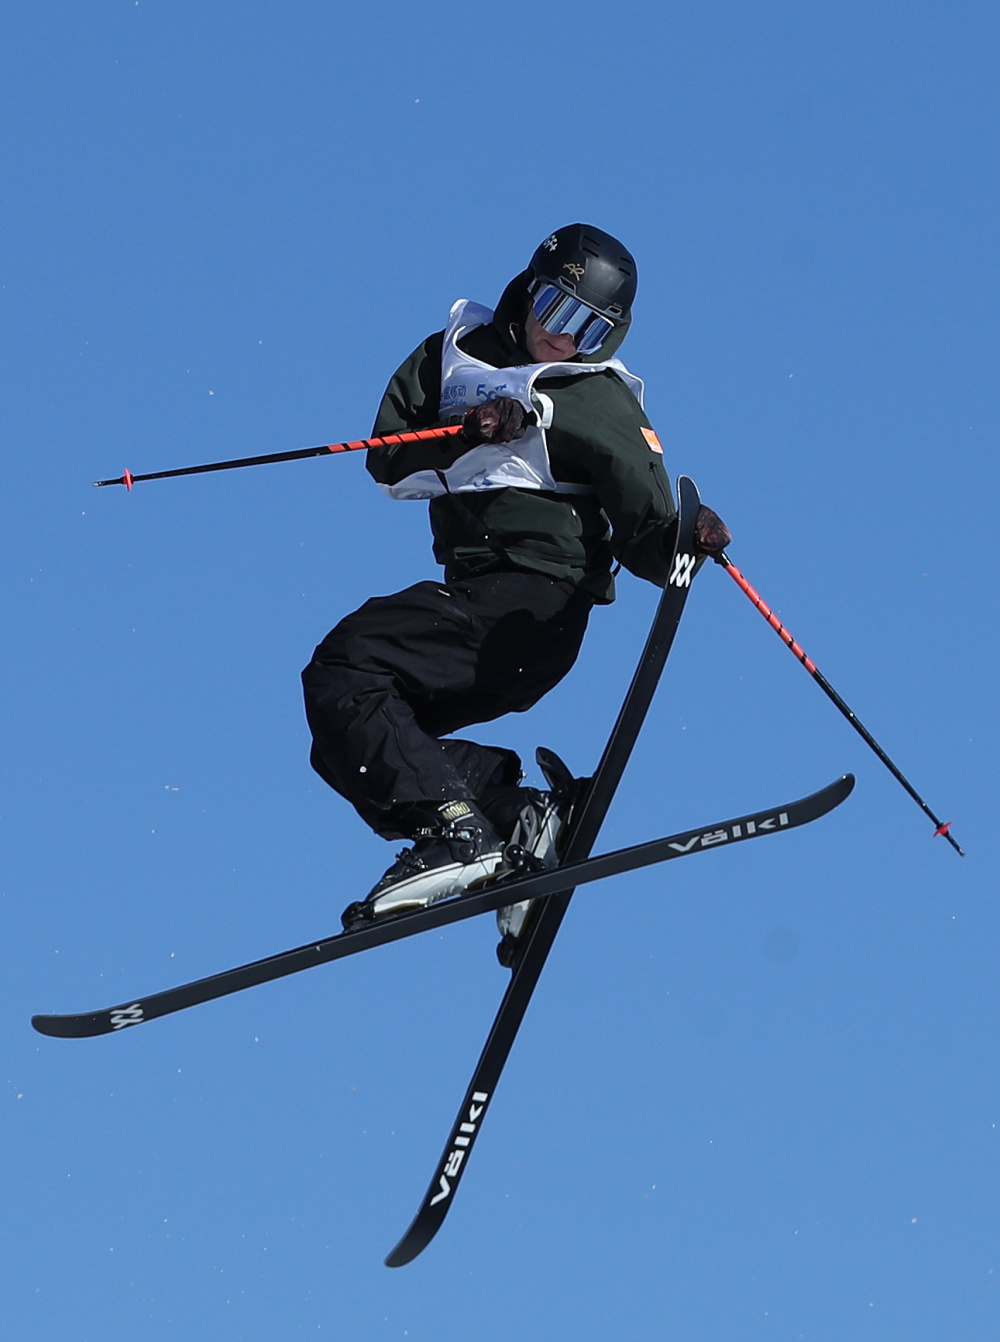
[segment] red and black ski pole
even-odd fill
[[[736,566],[732,564],[725,552],[714,556],[715,562],[724,567],[751,602],[755,606],[824,692],[934,824],[934,834],[944,836],[960,856],[966,856],[950,832],[951,822],[941,822],[890,758],[797,642]]]
[[[365,439],[198,465],[192,467],[135,475],[126,469],[122,477],[94,482],[94,488],[122,484],[130,491],[135,482],[219,471],[345,452],[375,449],[392,445],[424,441],[456,435],[462,430],[463,424],[406,432]]]

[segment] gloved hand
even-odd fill
[[[721,553],[731,542],[731,533],[721,518],[710,508],[700,505],[695,524],[695,541],[696,549],[703,554],[712,555]]]
[[[485,443],[505,443],[522,437],[528,424],[529,413],[519,401],[508,397],[498,397],[472,409],[465,415],[461,437],[473,446]]]

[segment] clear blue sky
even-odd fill
[[[984,2],[923,3],[455,4],[8,0],[0,45],[3,140],[0,271],[4,680],[0,761],[4,1223],[0,1332],[21,1342],[273,1342],[278,1339],[699,1342],[993,1342],[1000,1330],[995,518],[997,513],[997,8]],[[393,855],[310,771],[297,674],[328,627],[367,597],[434,575],[424,507],[385,500],[351,457],[95,492],[92,479],[364,435],[388,376],[461,295],[491,303],[551,228],[580,218],[620,235],[637,256],[641,286],[624,358],[643,377],[670,473],[688,472],[735,532],[731,554],[968,849],[964,863],[947,847],[719,570],[699,575],[664,682],[601,843],[613,847],[791,799],[853,769],[859,787],[839,812],[804,831],[581,891],[559,937],[448,1223],[422,1259],[395,1273],[381,1265],[422,1196],[504,985],[487,919],[363,956],[105,1039],[65,1043],[33,1034],[31,1012],[94,1009],[329,934]],[[489,738],[530,752],[546,742],[582,773],[593,767],[651,618],[657,593],[626,577],[616,606],[596,613],[579,667],[534,713],[491,727]]]

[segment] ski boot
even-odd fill
[[[383,916],[420,908],[464,891],[488,879],[501,867],[505,845],[489,821],[471,801],[458,800],[433,806],[432,823],[414,834],[414,845],[404,849],[363,901],[351,903],[341,916],[344,931],[353,931]]]
[[[536,760],[551,790],[524,789],[525,800],[506,851],[506,865],[517,873],[553,868],[558,864],[572,809],[580,790],[580,784],[557,755],[543,747],[536,749]],[[536,901],[526,900],[497,910],[497,926],[502,938],[496,948],[497,960],[505,968],[514,969],[522,935]]]

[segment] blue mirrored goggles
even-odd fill
[[[541,326],[552,335],[567,334],[572,336],[577,353],[588,354],[598,349],[613,328],[613,323],[599,314],[582,302],[554,285],[543,280],[535,280],[531,287],[532,309]]]

